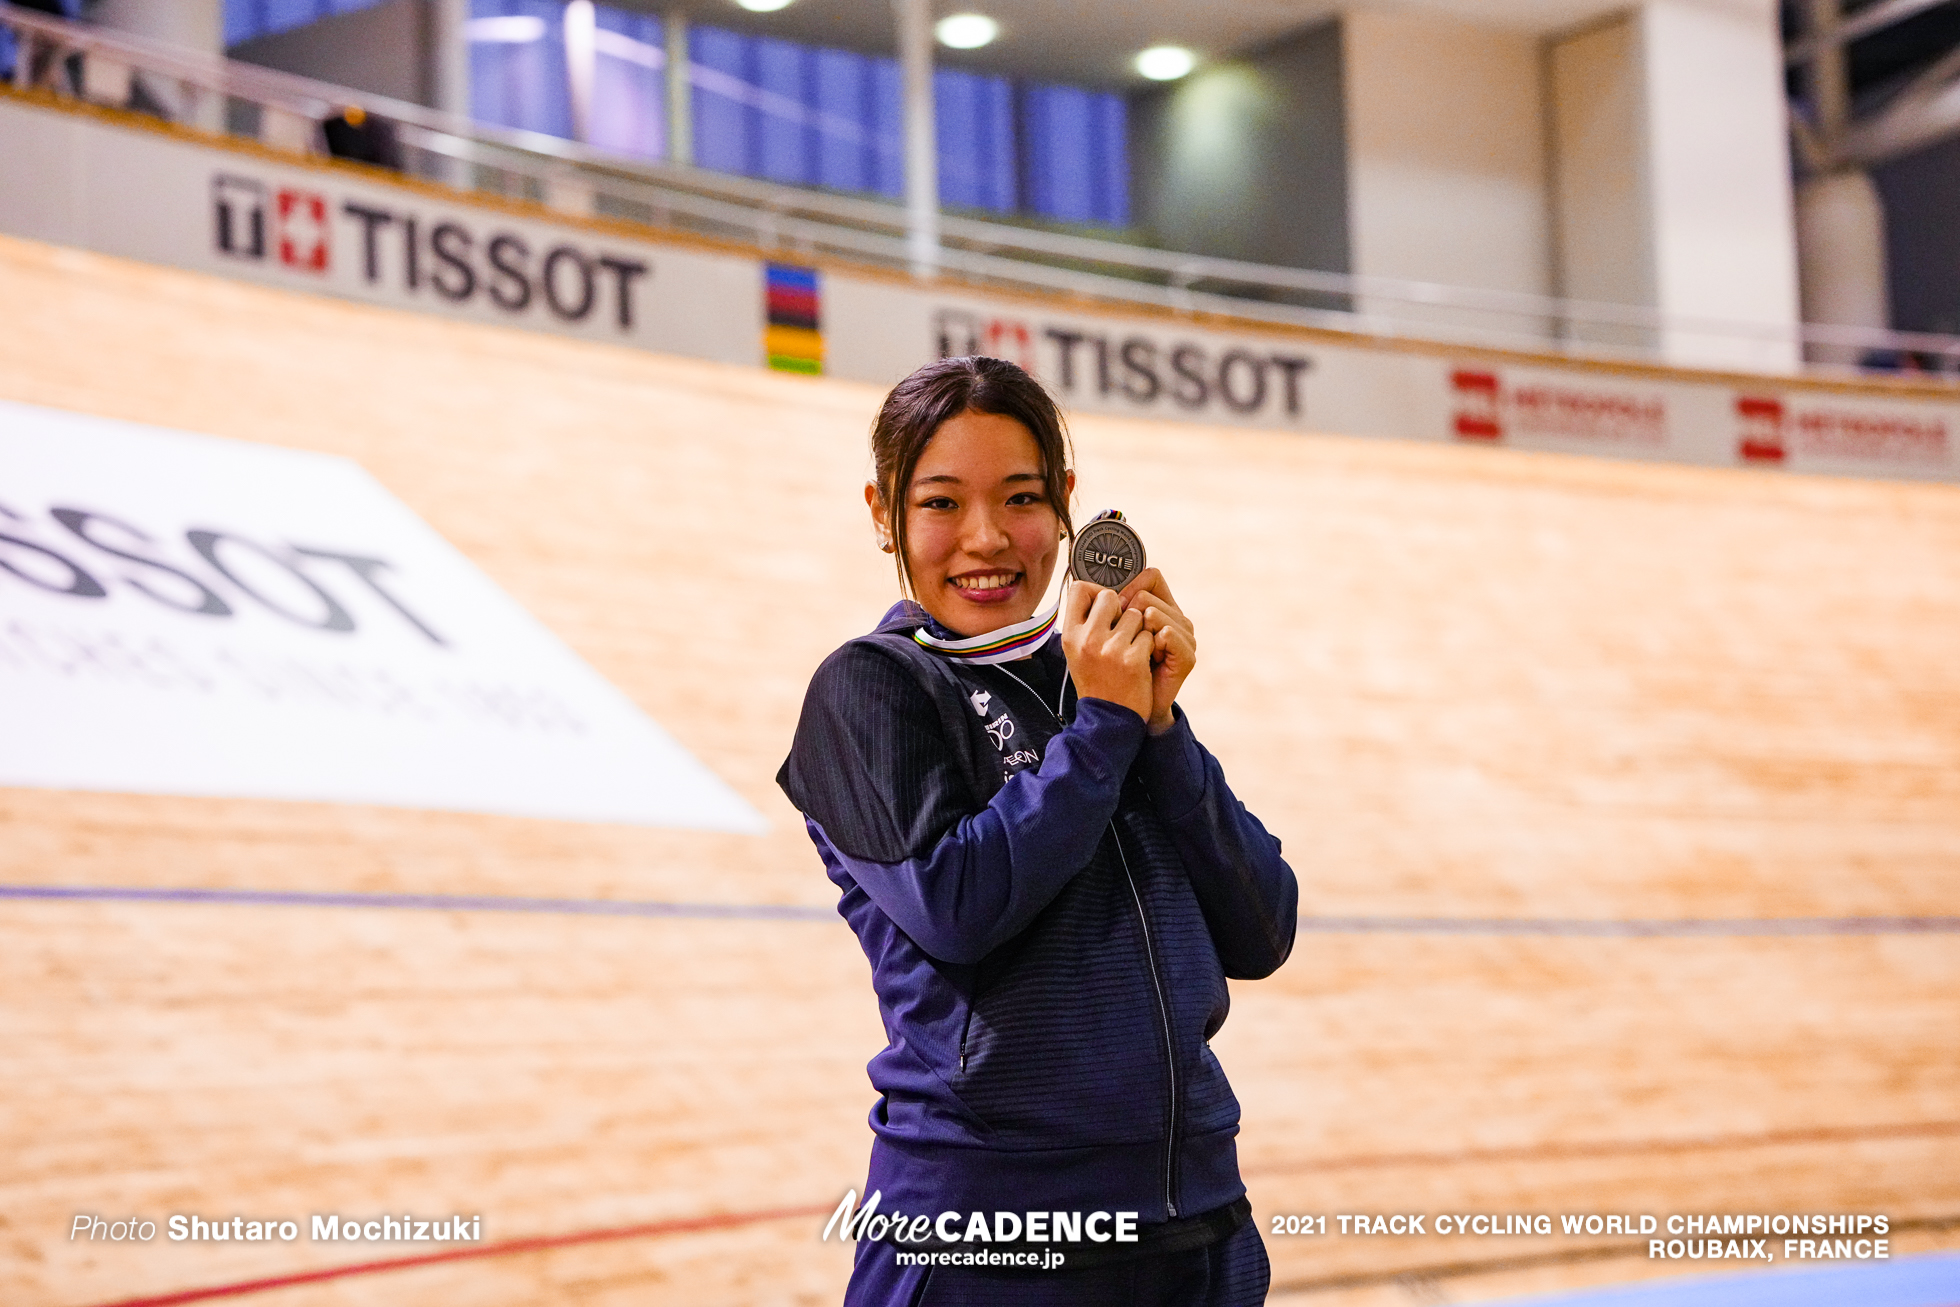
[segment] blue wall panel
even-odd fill
[[[891,198],[901,198],[904,192],[904,148],[902,75],[896,60],[879,59],[872,62],[872,118],[871,126],[874,178],[873,191]]]
[[[690,57],[699,70],[694,76],[693,95],[694,160],[702,168],[754,176],[757,164],[751,101],[756,80],[753,64],[754,42],[735,33],[711,27],[696,28],[690,39]]]
[[[1012,213],[1017,206],[1016,153],[1012,106],[1012,85],[1007,79],[945,69],[935,71],[935,113],[942,204]]]
[[[224,40],[227,47],[255,38],[306,25],[332,15],[353,12],[379,4],[384,0],[224,0]],[[168,0],[154,0],[162,4]]]
[[[1024,207],[1035,214],[1070,222],[1124,224],[1128,218],[1127,108],[1119,96],[1068,86],[1029,84],[1023,88],[1021,99],[1023,141],[1021,159]]]
[[[665,54],[664,32],[661,18],[595,5],[598,45],[595,61],[590,143],[599,148],[647,158],[666,157]]]
[[[815,96],[814,48],[768,37],[756,41],[755,66],[757,75],[759,134],[758,175],[770,180],[798,186],[816,183],[816,142],[813,128]]]
[[[573,133],[564,36],[564,0],[471,0],[471,18],[530,18],[542,27],[536,39],[524,41],[471,41],[470,60],[472,116],[479,121],[569,138]]]
[[[1094,135],[1097,143],[1095,221],[1115,226],[1127,226],[1130,221],[1129,198],[1128,105],[1121,96],[1110,94],[1096,94],[1093,99]]]
[[[814,102],[817,114],[816,184],[835,189],[862,192],[876,189],[871,126],[874,119],[872,60],[856,53],[820,48],[814,52]]]

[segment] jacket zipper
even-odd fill
[[[1166,995],[1156,961],[1150,926],[1140,891],[1123,850],[1119,831],[1112,819],[1108,824],[1135,905],[1146,954],[1146,959],[1165,1039],[1167,1088],[1169,1111],[1164,1169],[1164,1188],[1168,1217],[1175,1219],[1180,1215],[1173,1195],[1177,1129],[1177,1088],[1174,1045]],[[1048,710],[1046,703],[1024,680],[1004,666],[997,664],[998,669],[1022,686],[1065,730],[1067,724],[1060,716],[1059,708]],[[964,1070],[964,1038],[963,1034],[961,1064]],[[1064,678],[1064,696],[1068,686]]]
[[[1175,1052],[1166,996],[1155,959],[1151,934],[1140,891],[1128,865],[1115,824],[1112,820],[1109,825],[1136,907],[1150,973],[1166,1042],[1166,1065],[1169,1112],[1164,1173],[1167,1211],[1170,1218],[1177,1218],[1179,1214],[1173,1193],[1177,1128],[1177,1086],[1175,1070]]]

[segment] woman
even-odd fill
[[[871,433],[876,477],[864,492],[882,548],[895,554],[905,601],[826,660],[813,679],[780,784],[801,811],[870,962],[890,1045],[868,1065],[879,1098],[866,1198],[878,1194],[880,1213],[936,1218],[859,1244],[847,1303],[914,1307],[958,1303],[1187,1304],[1227,1307],[1263,1301],[1269,1272],[1235,1164],[1238,1105],[1207,1043],[1228,1012],[1227,978],[1262,978],[1284,962],[1293,941],[1297,888],[1276,841],[1235,799],[1174,701],[1197,656],[1194,629],[1155,568],[1118,593],[1082,581],[1068,585],[1058,609],[1036,613],[1072,532],[1067,441],[1055,403],[1025,371],[1000,359],[956,358],[921,367],[888,395]],[[999,1269],[967,1254],[1059,1251],[1061,1267]]]

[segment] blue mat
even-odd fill
[[[1943,1254],[1829,1266],[1824,1269],[1784,1270],[1590,1290],[1581,1293],[1505,1300],[1484,1307],[1960,1307],[1960,1255]]]

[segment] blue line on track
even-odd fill
[[[836,920],[835,909],[821,906],[682,902],[505,896],[292,891],[213,888],[0,885],[0,900],[138,901],[273,906],[506,912],[664,918],[811,921]],[[1366,934],[1651,938],[1680,937],[1913,935],[1960,933],[1960,916],[1896,916],[1808,918],[1612,919],[1356,917],[1302,917],[1298,921],[1302,932],[1331,935]]]
[[[0,899],[175,902],[237,905],[516,912],[637,917],[786,920],[836,920],[835,909],[793,905],[688,903],[623,900],[456,895],[289,891],[212,888],[174,888],[0,885]]]

